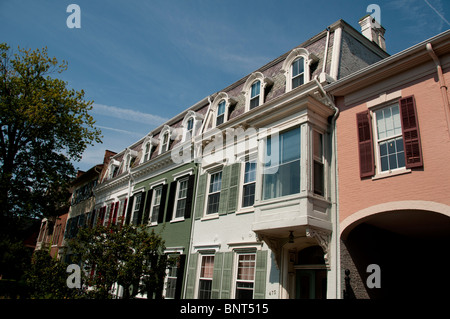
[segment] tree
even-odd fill
[[[0,123],[1,127],[0,140],[0,215],[1,233],[6,233],[10,225],[18,216],[39,217],[56,215],[58,210],[67,202],[67,184],[74,176],[75,170],[71,161],[79,161],[84,150],[95,142],[101,143],[100,132],[94,125],[95,121],[88,112],[92,109],[93,101],[84,101],[84,90],[78,91],[68,88],[68,83],[51,76],[67,70],[67,62],[59,63],[56,58],[49,58],[47,48],[33,50],[19,48],[17,53],[13,54],[7,44],[0,42]]]
[[[164,242],[161,237],[153,231],[149,232],[145,226],[117,225],[106,226],[96,225],[96,227],[80,229],[76,237],[69,242],[68,252],[75,262],[82,264],[85,271],[83,275],[84,286],[91,288],[85,292],[91,297],[104,299],[111,298],[113,285],[117,283],[123,287],[123,293],[122,298],[126,299],[134,297],[139,293],[147,293],[148,298],[152,298],[155,292],[157,298],[162,292],[162,284],[164,280],[166,265],[166,258],[164,254]],[[140,286],[141,281],[145,284]]]
[[[34,299],[52,299],[75,298],[78,296],[75,290],[68,288],[66,280],[68,275],[66,271],[67,265],[62,262],[51,257],[46,250],[39,250],[34,253],[31,265],[25,274],[25,279],[29,295]]]

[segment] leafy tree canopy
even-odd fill
[[[80,229],[76,237],[70,241],[67,253],[72,257],[72,261],[82,264],[85,270],[83,283],[85,288],[90,287],[85,291],[90,297],[104,299],[111,298],[114,292],[113,287],[116,282],[124,288],[122,298],[131,298],[140,293],[147,294],[148,299],[161,298],[167,264],[167,259],[164,253],[165,245],[161,236],[153,231],[149,231],[145,226],[117,225],[106,226],[96,225],[95,227]]]
[[[18,48],[18,53],[13,53],[7,44],[0,42],[0,124],[1,128],[0,139],[0,222],[4,227],[8,224],[4,222],[18,216],[39,217],[56,215],[60,207],[68,201],[67,184],[74,176],[75,170],[71,161],[79,161],[85,148],[96,143],[101,143],[101,133],[94,125],[95,121],[88,112],[92,109],[93,101],[84,101],[84,90],[78,91],[68,88],[68,83],[52,76],[67,71],[67,62],[58,62],[56,58],[49,57],[46,48],[33,50]]]

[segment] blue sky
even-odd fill
[[[315,35],[340,18],[359,30],[358,20],[365,15],[368,4],[378,4],[381,10],[381,24],[385,27],[387,52],[394,54],[450,28],[450,0],[415,0],[363,1],[359,0],[337,1],[322,0],[306,1],[187,0],[115,1],[84,1],[78,0],[62,1],[0,0],[0,42],[5,42],[13,48],[21,47],[34,49],[46,46],[50,55],[69,63],[69,70],[58,76],[72,88],[85,91],[85,99],[94,101],[93,115],[103,134],[103,143],[87,149],[81,162],[74,163],[76,167],[86,170],[102,161],[105,149],[119,152],[145,135],[153,129],[205,97],[224,88]],[[79,5],[81,12],[81,28],[67,28],[66,21],[70,13],[65,11],[71,2]]]

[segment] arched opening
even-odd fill
[[[343,287],[345,291],[344,297],[351,298],[389,299],[418,298],[436,298],[450,282],[450,274],[447,269],[447,254],[450,241],[450,217],[443,214],[424,210],[398,209],[390,211],[372,214],[354,222],[341,238],[341,268],[343,272],[350,271],[348,284]],[[368,266],[374,264],[379,266],[379,272],[368,270]],[[372,283],[375,277],[381,285],[375,288]]]

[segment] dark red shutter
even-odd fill
[[[116,223],[118,211],[119,206],[119,202],[116,202],[115,205],[113,216],[112,220],[112,224],[115,225]]]
[[[372,127],[371,122],[370,115],[369,111],[365,111],[357,114],[358,143],[359,153],[360,175],[361,178],[364,178],[373,176],[375,172],[374,165],[373,150]]]
[[[401,121],[402,121],[402,131],[404,144],[405,156],[405,164],[406,168],[423,167],[423,161],[421,149],[421,145],[419,131],[417,113],[414,96],[408,96],[399,100]]]

